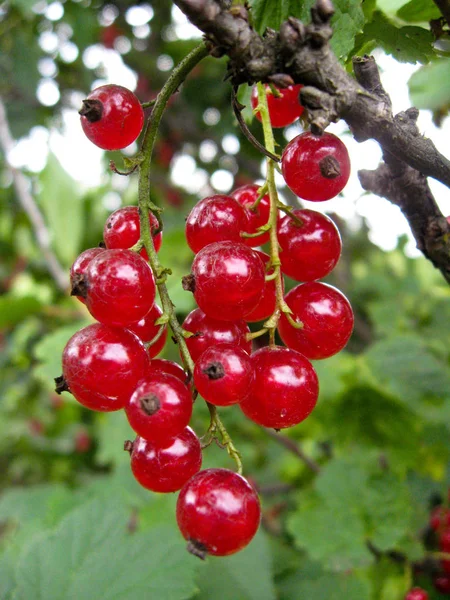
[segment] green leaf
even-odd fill
[[[0,328],[10,327],[22,321],[28,316],[39,312],[41,308],[41,303],[37,298],[28,296],[24,297],[16,297],[10,294],[11,295],[5,295],[0,297]]]
[[[99,448],[97,457],[100,463],[105,464],[112,464],[125,462],[129,463],[129,454],[123,450],[125,440],[134,439],[136,434],[131,429],[125,414],[122,410],[108,414],[99,416],[98,439]]]
[[[409,81],[409,90],[412,103],[418,108],[429,109],[433,111],[440,110],[447,110],[450,104],[450,59],[440,59],[420,69],[412,75]]]
[[[423,23],[427,23],[431,20],[441,18],[441,13],[433,0],[412,0],[401,7],[397,12],[397,16],[401,19],[408,22]]]
[[[45,218],[50,230],[53,234],[52,244],[58,256],[66,265],[70,266],[78,252],[85,224],[83,220],[83,205],[79,189],[79,184],[72,179],[59,162],[55,155],[50,154],[46,166],[40,176],[40,185],[39,202],[45,214]]]
[[[201,571],[199,581],[200,593],[195,600],[209,600],[216,598],[222,600],[275,600],[276,594],[272,578],[272,568],[270,550],[265,534],[260,530],[250,544],[242,551],[232,556],[219,558],[209,557],[206,567]]]
[[[61,523],[56,531],[44,534],[23,553],[17,569],[17,586],[13,600],[90,600],[97,598],[104,600],[147,600],[152,597],[161,600],[181,600],[189,598],[196,590],[194,579],[198,561],[186,552],[180,537],[169,528],[159,527],[146,532],[132,535],[127,532],[127,525],[130,515],[111,498],[108,502],[103,499],[90,502],[69,514]]]

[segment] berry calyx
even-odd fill
[[[312,364],[301,354],[292,349],[276,346],[269,346],[256,351],[250,357],[255,374],[255,378],[249,394],[240,404],[241,409],[248,418],[262,426],[278,429],[294,426],[305,420],[315,407],[318,396],[318,379]]]
[[[232,241],[242,243],[241,232],[247,230],[247,225],[248,221],[246,212],[239,202],[230,196],[222,195],[215,195],[210,197],[205,198],[196,204],[189,214],[186,223],[185,233],[187,242],[192,251],[196,253],[209,244],[222,241]]]
[[[137,139],[143,127],[144,121],[144,113],[137,97],[129,90],[121,86],[111,84],[98,87],[92,91],[83,102],[83,106],[79,112],[82,127],[85,134],[92,143],[105,150],[117,150],[125,148]]]
[[[163,372],[150,371],[145,378],[140,381],[124,409],[131,427],[138,435],[158,444],[162,444],[180,434],[188,424],[192,414],[193,404],[192,396],[187,386],[174,376]]]
[[[76,288],[81,280],[82,281],[85,276],[86,271],[87,267],[92,260],[97,256],[104,251],[104,248],[98,247],[94,248],[91,248],[84,251],[80,254],[72,265],[70,269],[70,280],[71,288]],[[86,303],[85,299],[81,296],[77,296],[77,299],[84,304]]]
[[[336,265],[340,257],[342,245],[338,229],[330,218],[316,211],[295,209],[291,212],[293,216],[287,215],[279,221],[277,232],[278,239],[281,249],[280,255],[282,272],[297,281],[311,281],[322,278],[329,274]]]
[[[270,87],[266,84],[267,99],[269,114],[272,127],[278,128],[287,126],[291,124],[303,113],[304,109],[299,100],[299,92],[302,87],[301,83],[284,88],[280,88],[274,86],[279,95],[277,96],[270,92]],[[257,86],[252,87],[251,102],[252,108],[256,109],[258,102],[258,95]],[[259,112],[255,112],[255,116],[260,121],[262,120]]]
[[[419,587],[415,587],[408,592],[405,597],[405,600],[426,600],[430,599],[428,594],[424,589]]]
[[[251,341],[247,341],[246,336],[251,331],[244,320],[238,320],[231,322],[221,321],[208,316],[200,309],[198,308],[192,311],[187,316],[182,325],[184,330],[193,334],[195,334],[185,339],[188,349],[194,363],[207,348],[220,344],[226,343],[239,346],[249,354],[251,351]]]
[[[249,356],[242,348],[228,344],[221,344],[207,349],[196,362],[194,372],[194,384],[197,390],[204,399],[215,406],[229,406],[243,400],[248,394],[254,379],[254,373]]]
[[[288,186],[296,195],[305,200],[316,201],[322,201],[331,199],[340,193],[347,183],[350,173],[350,161],[347,149],[341,140],[336,136],[330,133],[323,133],[320,137],[309,132],[305,132],[296,137],[288,143],[283,153],[281,162],[282,172]]]
[[[140,223],[138,207],[134,206],[127,206],[116,210],[110,215],[106,221],[103,232],[103,237],[107,249],[126,249],[130,248],[136,244],[140,238]],[[149,211],[149,219],[155,251],[158,252],[162,243],[162,230],[155,234],[159,228],[159,224],[158,220],[154,214]],[[144,247],[140,252],[141,256],[148,261],[148,255]]]
[[[192,274],[183,280],[183,288],[193,292],[198,305],[205,314],[220,320],[231,321],[241,319],[256,307],[264,288],[265,280],[264,266],[259,256],[251,249],[243,244],[225,241],[211,244],[203,248],[195,257],[192,267]]]
[[[138,382],[148,373],[150,361],[143,343],[131,332],[125,329],[113,328],[100,324],[92,324],[74,334],[67,343],[62,358],[63,378],[64,382],[76,399],[83,405],[93,410],[102,411],[113,411],[121,409],[130,398]]]
[[[145,488],[155,492],[165,493],[178,491],[194,475],[200,470],[202,459],[201,445],[199,439],[190,427],[186,427],[183,431],[173,438],[160,445],[138,436],[132,444],[131,459],[131,469],[136,480]]]
[[[163,349],[167,339],[168,333],[166,325],[155,325],[155,321],[162,316],[163,312],[161,308],[155,303],[148,313],[138,322],[130,324],[127,328],[134,333],[144,342],[151,342],[160,331],[162,326],[164,329],[163,333],[158,338],[155,343],[147,347],[148,355],[152,358],[158,355]]]
[[[244,209],[247,216],[247,222],[245,231],[250,234],[256,233],[258,228],[267,224],[269,220],[270,208],[270,199],[268,194],[263,196],[255,208],[251,208],[257,200],[259,187],[254,184],[248,184],[238,188],[230,194]],[[240,241],[251,247],[257,247],[269,241],[270,234],[268,231],[256,237],[242,237]]]
[[[244,477],[226,469],[206,469],[193,476],[184,486],[179,495],[176,512],[177,522],[183,536],[188,542],[188,551],[203,559],[208,554],[215,556],[226,556],[237,552],[245,547],[253,538],[259,526],[261,515],[260,503],[256,492]]]
[[[309,359],[323,359],[334,355],[345,347],[353,331],[354,319],[352,308],[344,294],[332,286],[319,282],[309,282],[295,287],[285,296],[285,301],[293,313],[292,318],[303,325],[301,329],[294,328],[289,322],[284,314],[282,314],[278,325],[279,336],[287,346],[301,353]]]

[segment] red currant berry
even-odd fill
[[[434,587],[442,594],[450,594],[450,575],[441,575],[443,576],[436,577],[433,581]]]
[[[134,206],[127,206],[114,211],[108,218],[104,227],[103,236],[105,244],[108,249],[126,249],[130,248],[136,244],[140,237],[140,224],[138,207]],[[162,233],[161,231],[155,235],[154,234],[159,228],[158,220],[153,213],[149,212],[149,216],[150,226],[152,234],[155,251],[158,252],[162,243]],[[148,261],[148,255],[144,247],[140,252],[141,256]]]
[[[164,331],[160,336],[155,343],[151,345],[147,348],[150,358],[157,356],[163,349],[168,336],[167,326],[155,325],[155,321],[160,318],[163,313],[162,309],[157,305],[155,303],[146,316],[139,321],[130,325],[127,328],[134,333],[144,342],[151,342],[159,332],[162,326],[164,327]]]
[[[63,377],[65,382],[76,399],[85,406],[93,410],[102,411],[113,411],[121,409],[129,399],[135,388],[138,381],[145,377],[149,370],[150,361],[144,346],[134,333],[124,329],[113,328],[100,324],[92,324],[76,333],[68,342],[64,350],[62,359]]]
[[[448,526],[450,529],[450,509],[441,506],[437,506],[432,512],[430,518],[430,527],[435,531],[446,529]]]
[[[179,379],[183,384],[187,384],[188,376],[186,372],[182,367],[182,366],[175,362],[170,360],[156,358],[151,361],[150,370],[156,372],[162,372],[167,374],[172,375]]]
[[[83,131],[90,141],[99,147],[106,150],[118,150],[126,147],[136,140],[142,130],[144,122],[144,113],[138,99],[130,90],[118,85],[105,85],[97,88],[88,95],[87,99],[83,100],[83,106],[79,112]]]
[[[156,287],[152,271],[150,267],[141,256],[129,250],[114,249],[116,250],[105,250],[90,262],[86,269],[85,276],[76,287],[72,288],[72,294],[84,297],[89,311],[95,319],[107,325],[122,326],[128,326],[140,320],[149,312],[153,305],[156,293]]]
[[[191,428],[187,427],[174,438],[161,445],[156,444],[138,436],[132,444],[131,461],[131,469],[136,480],[145,488],[155,492],[167,493],[176,491],[182,488],[187,481],[201,469],[202,455],[200,441]]]
[[[315,201],[322,201],[331,199],[340,193],[347,183],[350,173],[350,161],[347,149],[341,140],[333,134],[325,133],[317,137],[308,131],[296,137],[288,143],[283,153],[281,163],[283,175],[288,186],[297,196],[306,200]]]
[[[299,95],[300,89],[304,86],[297,84],[282,89],[275,86],[280,95],[279,97],[271,93],[267,93],[268,108],[272,127],[278,128],[287,126],[291,124],[303,113],[304,109],[299,100]],[[252,90],[251,99],[251,103],[253,110],[258,106],[258,93],[257,88],[255,85]],[[255,115],[258,120],[261,121],[261,116],[259,112],[256,112]],[[271,89],[266,84],[266,91]]]
[[[405,597],[405,600],[428,600],[429,598],[428,594],[425,590],[421,589],[423,588],[415,587],[408,592]]]
[[[251,332],[244,320],[238,320],[234,322],[230,322],[220,321],[210,317],[197,308],[188,314],[182,326],[184,330],[195,334],[185,340],[190,354],[194,363],[207,348],[220,344],[225,343],[239,346],[249,354],[251,351],[251,341],[247,341],[246,336]]]
[[[176,377],[162,372],[150,371],[146,378],[140,381],[125,408],[126,415],[132,428],[138,435],[158,444],[162,444],[181,433],[188,424],[192,414],[193,404],[192,396],[187,386]]]
[[[206,401],[217,406],[227,406],[238,403],[247,396],[254,379],[254,371],[251,364],[249,355],[240,347],[228,344],[221,344],[207,349],[196,362],[194,372],[194,384],[197,390]]]
[[[91,248],[84,251],[80,254],[72,265],[70,271],[70,279],[71,287],[76,287],[79,282],[85,275],[87,267],[91,261],[93,259],[105,250],[103,249],[105,248],[97,247],[95,248]],[[77,296],[78,300],[80,300],[83,304],[87,304],[86,303],[85,299],[80,296]]]
[[[235,199],[230,196],[222,195],[215,195],[203,199],[192,209],[187,219],[185,228],[187,242],[192,251],[196,253],[206,246],[212,243],[222,241],[231,241],[242,243],[241,232],[247,230],[247,225],[248,221],[246,212],[243,208]]]
[[[274,279],[265,282],[264,289],[258,303],[254,309],[244,317],[246,322],[255,322],[267,319],[272,315],[275,310],[276,304],[276,284]],[[267,268],[270,260],[270,256],[263,252],[255,250]],[[273,274],[273,269],[271,268],[265,272],[269,275]]]
[[[329,285],[318,282],[308,282],[292,289],[285,297],[286,302],[293,312],[293,319],[304,324],[301,329],[293,328],[283,313],[280,318],[278,329],[281,338],[287,346],[296,350],[312,360],[328,358],[343,349],[347,343],[353,331],[354,318],[351,306],[346,297],[337,289]]]
[[[223,556],[233,554],[244,548],[253,538],[259,526],[261,514],[260,503],[256,492],[243,476],[226,469],[206,469],[198,473],[187,482],[180,492],[177,504],[176,516],[178,525],[183,536],[188,542],[188,550],[201,558],[205,558],[206,554],[217,556]]]
[[[303,210],[297,209],[292,212],[294,219],[289,214],[280,220],[278,227],[278,240],[282,250],[280,254],[282,272],[297,281],[311,281],[322,278],[331,272],[339,260],[342,246],[339,232],[333,221],[325,215],[312,210]]]
[[[251,249],[243,244],[225,241],[211,244],[203,248],[195,257],[192,267],[192,275],[184,279],[183,283],[185,289],[193,291],[196,302],[205,314],[220,320],[231,321],[241,319],[255,308],[262,295],[265,283],[265,277],[264,266],[259,256]]]
[[[450,552],[450,529],[446,529],[440,534],[439,539],[439,546],[442,552]]]
[[[298,424],[308,417],[316,404],[318,396],[318,378],[312,365],[304,356],[294,350],[282,347],[264,347],[251,354],[251,361],[255,374],[255,379],[249,395],[239,404],[246,417],[263,426],[276,429],[287,428]]]
[[[259,186],[253,184],[250,184],[239,187],[230,194],[244,209],[247,215],[248,220],[246,225],[245,232],[253,234],[256,233],[258,228],[267,224],[269,220],[270,210],[270,199],[268,194],[262,197],[256,208],[252,209],[250,207],[254,204],[258,197],[258,192]],[[259,246],[269,241],[270,235],[268,231],[258,236],[250,238],[243,237],[240,241],[251,247]]]

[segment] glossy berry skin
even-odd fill
[[[278,239],[281,249],[280,255],[282,272],[297,281],[311,281],[322,278],[329,274],[336,265],[340,257],[342,246],[339,232],[332,220],[325,215],[309,209],[294,209],[293,214],[302,224],[287,215],[280,220],[277,230]]]
[[[265,281],[264,288],[260,300],[254,309],[244,317],[246,322],[256,322],[264,320],[270,317],[274,312],[276,305],[276,287],[275,280]],[[255,250],[260,257],[267,270],[267,265],[270,260],[270,256],[263,252]],[[265,274],[269,275],[273,273],[273,269],[269,269]]]
[[[62,358],[63,376],[73,395],[79,402],[88,408],[99,411],[113,411],[121,409],[131,397],[137,382],[146,376],[150,367],[150,360],[143,344],[133,333],[125,329],[113,328],[98,323],[90,325],[74,334],[65,347]]]
[[[187,386],[176,377],[172,375],[160,372],[150,371],[146,377],[140,381],[126,406],[125,411],[131,427],[138,435],[158,444],[162,444],[180,434],[188,424],[192,414],[193,404],[192,396]]]
[[[450,527],[450,509],[446,508],[442,506],[437,506],[432,512],[430,518],[430,527],[435,531],[443,530]]]
[[[220,320],[231,321],[240,319],[254,309],[258,302],[264,289],[265,279],[264,266],[259,256],[251,249],[243,244],[231,242],[218,242],[207,246],[198,253],[193,261],[192,272],[194,283],[194,296],[198,305],[205,314]]]
[[[229,406],[242,400],[249,394],[255,375],[249,356],[242,348],[228,344],[222,344],[208,348],[196,362],[193,376],[196,389],[207,402],[217,406]]]
[[[305,200],[316,201],[322,201],[331,199],[340,193],[347,183],[350,173],[350,161],[347,149],[341,140],[333,134],[325,133],[320,136],[316,136],[309,132],[305,132],[296,137],[288,143],[283,153],[281,162],[282,172],[287,185],[296,195]]]
[[[250,210],[250,208],[258,198],[258,192],[259,186],[252,184],[248,184],[238,188],[230,194],[244,209],[248,219],[245,231],[251,234],[256,233],[258,227],[266,225],[269,219],[270,209],[270,199],[268,195],[263,196],[255,209]],[[250,238],[243,237],[240,241],[251,247],[257,247],[269,241],[270,235],[268,231],[258,236]]]
[[[161,445],[149,441],[139,436],[134,440],[131,455],[131,469],[136,480],[145,488],[155,492],[165,493],[178,491],[194,475],[199,471],[202,463],[202,455],[200,441],[191,428],[187,427],[174,438]]]
[[[237,552],[247,546],[254,536],[259,526],[261,515],[260,503],[256,492],[246,479],[240,475],[226,469],[206,469],[198,473],[187,482],[180,492],[177,504],[176,515],[178,525],[183,536],[188,542],[188,550],[203,558],[207,554],[215,556],[226,556]]]
[[[117,150],[125,148],[136,140],[142,130],[144,122],[144,113],[137,97],[129,90],[121,86],[111,84],[98,87],[89,94],[86,100],[83,100],[83,106],[80,112],[81,125],[85,134],[92,143],[105,150]]]
[[[151,342],[161,329],[161,325],[155,325],[155,322],[163,313],[162,309],[156,304],[154,304],[148,313],[139,321],[128,326],[127,328],[134,333],[144,342]],[[168,335],[167,326],[164,326],[164,331],[155,343],[148,347],[147,351],[151,359],[156,356],[163,350]]]
[[[299,100],[299,95],[300,89],[304,86],[297,84],[282,89],[275,86],[280,94],[280,98],[271,93],[267,94],[268,108],[272,127],[278,128],[287,126],[291,124],[303,113],[304,109]],[[253,110],[258,106],[258,95],[257,86],[252,87],[251,103]],[[261,121],[261,117],[259,112],[255,113],[257,120]],[[266,91],[270,90],[270,86],[266,86]]]
[[[434,586],[436,590],[437,590],[442,594],[449,595],[450,593],[450,575],[441,575],[443,576],[436,577],[433,581]]]
[[[92,260],[105,250],[100,247],[94,247],[96,248],[91,248],[84,251],[80,254],[72,265],[70,269],[70,281],[71,287],[77,284],[80,279],[85,276],[86,271],[87,267]],[[84,304],[86,303],[85,299],[80,296],[76,298]]]
[[[104,227],[103,236],[105,244],[108,249],[126,249],[130,248],[136,244],[140,237],[140,225],[138,207],[134,206],[127,206],[114,211],[108,218]],[[155,251],[158,252],[162,243],[162,232],[153,235],[159,228],[159,224],[157,218],[150,211],[149,218]],[[144,247],[140,252],[141,256],[148,261],[148,255]]]
[[[429,596],[427,592],[421,588],[417,587],[415,587],[408,592],[405,597],[405,600],[428,600]]]
[[[167,374],[172,375],[179,379],[183,384],[187,384],[188,376],[185,370],[177,363],[173,361],[165,359],[156,358],[151,361],[150,370],[154,372],[162,372]]]
[[[292,289],[285,297],[286,302],[293,312],[292,317],[298,322],[303,322],[303,329],[296,329],[290,324],[283,314],[280,319],[278,329],[281,338],[285,344],[312,360],[328,358],[343,349],[347,343],[353,331],[354,319],[352,308],[346,297],[338,290],[332,286],[319,282],[308,282]]]
[[[246,335],[251,332],[244,320],[237,320],[233,322],[226,322],[207,316],[201,309],[197,308],[189,313],[182,325],[183,329],[196,335],[194,335],[185,339],[190,354],[194,362],[197,361],[201,354],[208,348],[220,344],[226,343],[239,346],[249,354],[250,354],[252,346],[251,341],[246,341]]]
[[[196,204],[189,214],[186,223],[185,231],[187,242],[192,251],[196,253],[209,244],[222,241],[233,241],[238,243],[242,243],[241,232],[247,231],[247,227],[248,221],[246,212],[239,202],[230,196],[222,195],[216,195],[205,198]]]
[[[277,429],[287,428],[298,424],[308,417],[316,405],[319,390],[316,372],[310,362],[302,355],[294,350],[287,348],[277,346],[273,347],[264,347],[251,354],[251,361],[255,374],[255,379],[249,395],[240,404],[241,409],[248,418],[262,426]]]
[[[156,290],[155,282],[151,268],[141,256],[129,250],[114,249],[116,250],[106,250],[91,261],[86,270],[85,280],[86,288],[86,304],[91,315],[100,322],[109,325],[125,327],[142,319],[151,309],[155,300]]]

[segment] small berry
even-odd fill
[[[248,221],[246,212],[239,202],[230,196],[222,195],[215,195],[210,197],[205,198],[196,204],[188,216],[185,229],[187,242],[192,251],[196,253],[209,244],[222,241],[233,241],[238,243],[242,243],[241,232],[247,230],[247,225]]]
[[[254,371],[251,364],[249,355],[240,347],[228,344],[221,344],[209,348],[202,354],[196,362],[194,372],[194,384],[197,390],[206,401],[217,406],[227,406],[238,403],[247,396],[254,379]]]
[[[137,139],[143,127],[144,121],[144,113],[138,99],[130,90],[118,85],[104,85],[93,90],[83,102],[83,106],[79,112],[82,127],[85,134],[92,143],[105,150],[117,150],[125,148]]]
[[[255,209],[250,209],[257,199],[259,186],[253,184],[250,184],[239,187],[230,194],[244,209],[247,215],[248,220],[246,225],[245,232],[252,234],[256,232],[259,227],[267,224],[269,220],[270,210],[270,199],[268,194],[263,196]],[[270,234],[268,231],[258,236],[249,238],[242,237],[240,241],[251,247],[259,246],[269,241]]]
[[[326,216],[316,211],[306,209],[302,210],[298,209],[292,211],[293,217],[287,215],[281,219],[278,225],[278,239],[281,249],[280,257],[282,272],[297,281],[311,281],[322,278],[329,274],[338,262],[341,252],[342,245],[339,232],[333,221]]]
[[[347,183],[350,173],[350,161],[347,149],[341,140],[333,134],[325,133],[317,137],[308,131],[296,137],[288,143],[283,153],[281,162],[282,172],[288,186],[296,195],[305,200],[316,201],[322,201],[331,199],[340,193]]]
[[[192,311],[187,316],[182,326],[184,330],[195,335],[186,338],[186,342],[190,355],[195,363],[201,354],[208,348],[219,344],[226,343],[239,346],[250,355],[252,345],[250,340],[248,342],[245,335],[250,334],[250,330],[244,320],[238,320],[231,322],[221,321],[208,316],[201,310],[197,308]]]
[[[76,286],[79,282],[85,275],[87,267],[91,261],[101,253],[104,252],[104,248],[98,247],[94,248],[91,248],[84,251],[80,254],[72,265],[70,269],[70,279],[71,287]],[[78,300],[85,304],[86,302],[84,298],[80,296],[76,296]]]
[[[265,281],[264,288],[259,301],[255,308],[245,316],[245,322],[255,322],[264,320],[270,317],[274,313],[276,306],[276,283],[274,279],[267,281]],[[255,250],[260,257],[267,269],[270,259],[269,255],[261,251]],[[266,275],[270,275],[273,273],[273,269],[269,268],[266,272]],[[284,281],[283,283],[283,291],[284,289]]]
[[[299,100],[299,94],[300,90],[303,86],[300,84],[296,84],[283,89],[275,87],[279,93],[279,97],[271,93],[267,93],[268,108],[272,127],[278,128],[287,126],[291,124],[303,113],[304,109]],[[251,99],[251,103],[253,110],[258,106],[258,93],[257,88],[255,85],[252,90]],[[255,115],[258,120],[261,121],[261,116],[259,112],[256,112]],[[266,84],[266,91],[271,89]]]
[[[441,533],[439,535],[439,546],[442,552],[450,552],[450,529],[446,529]]]
[[[415,587],[408,592],[405,597],[405,600],[428,600],[429,598],[428,594],[426,591],[419,587]]]
[[[211,244],[203,248],[195,257],[192,267],[192,275],[184,279],[183,283],[184,289],[193,291],[196,302],[205,314],[220,320],[231,321],[241,319],[255,308],[262,294],[265,283],[265,277],[264,266],[259,256],[249,247],[239,243],[225,241]]]
[[[150,371],[146,377],[140,381],[126,406],[125,411],[131,427],[138,435],[158,444],[162,444],[180,434],[188,424],[192,415],[193,403],[191,392],[177,377],[162,372]]]
[[[215,556],[223,556],[233,554],[244,548],[253,538],[259,526],[261,514],[260,503],[256,492],[243,476],[226,469],[206,469],[193,476],[184,486],[179,495],[176,512],[177,522],[183,536],[188,542],[188,550],[203,559],[207,554]]]
[[[163,313],[162,309],[155,303],[148,313],[138,322],[130,324],[127,328],[134,333],[144,342],[151,342],[159,332],[162,326],[164,327],[164,331],[160,336],[155,343],[147,347],[150,358],[157,356],[163,350],[168,335],[167,326],[155,325],[155,322]]]
[[[76,453],[81,454],[88,452],[91,447],[92,443],[92,439],[87,430],[85,429],[81,429],[76,432],[74,439],[74,447]]]
[[[151,361],[150,370],[156,372],[162,372],[167,374],[172,375],[179,379],[183,384],[187,384],[188,376],[186,372],[181,365],[173,361],[165,359],[156,358]]]
[[[434,586],[436,590],[438,590],[441,594],[445,594],[446,595],[450,594],[450,575],[443,575],[435,578],[433,581]]]
[[[433,509],[430,518],[430,527],[435,531],[443,530],[450,526],[450,509],[446,508],[442,506],[438,506]]]
[[[263,426],[278,429],[294,426],[305,420],[315,407],[318,396],[318,378],[312,365],[304,356],[294,350],[279,347],[264,347],[252,354],[250,358],[255,374],[255,378],[249,394],[240,404],[241,409],[248,418]]]
[[[291,325],[283,313],[279,321],[278,330],[281,338],[287,346],[301,353],[311,360],[328,358],[343,349],[347,343],[353,331],[354,318],[351,306],[344,294],[332,286],[319,282],[310,282],[294,287],[285,297],[285,301],[294,314],[291,315],[294,320],[303,324],[302,328],[298,329]]]
[[[103,236],[105,244],[108,249],[127,249],[132,247],[139,241],[140,235],[140,223],[138,207],[134,206],[127,206],[116,210],[108,218],[104,227]],[[149,219],[155,250],[157,253],[161,246],[163,233],[161,231],[155,235],[155,233],[159,228],[159,224],[158,220],[154,214],[150,212]],[[140,252],[141,256],[148,261],[148,255],[144,247]]]
[[[140,381],[149,371],[150,360],[143,344],[133,333],[125,329],[113,328],[100,324],[92,324],[74,334],[65,347],[62,358],[63,378],[70,391],[79,402],[88,408],[99,411],[113,411],[121,409],[130,398],[136,386],[136,382]]]
[[[155,492],[165,493],[178,491],[194,475],[200,470],[202,459],[201,445],[199,439],[190,427],[186,427],[183,431],[174,438],[161,445],[156,444],[138,436],[132,444],[131,461],[131,469],[136,480],[145,488]]]

